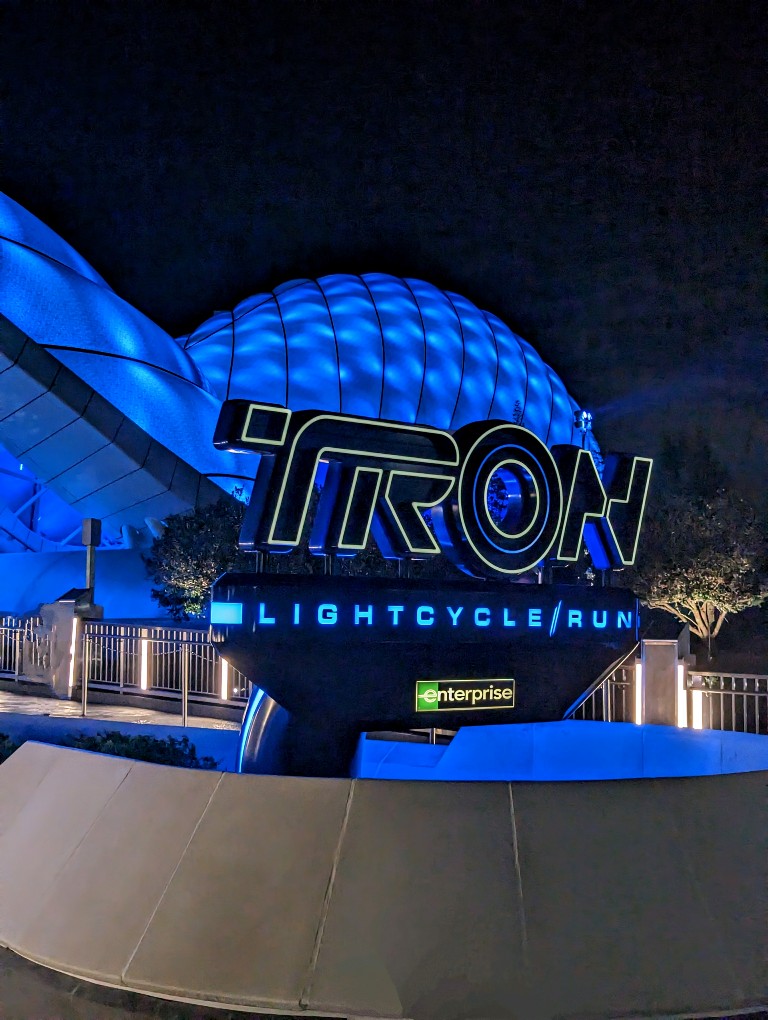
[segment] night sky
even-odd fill
[[[601,446],[653,453],[664,433],[703,431],[754,497],[766,501],[768,346],[765,333],[765,3],[761,2],[493,2],[187,2],[7,0],[0,6],[1,188],[73,243],[120,294],[177,336],[253,293],[299,276],[375,270],[419,277],[457,291],[509,322],[556,368],[577,400],[593,411]]]

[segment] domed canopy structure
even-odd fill
[[[314,408],[454,430],[472,421],[499,419],[522,423],[549,445],[580,442],[573,424],[577,406],[554,371],[546,365],[532,347],[495,316],[481,310],[465,298],[420,281],[373,273],[360,276],[334,274],[317,280],[296,280],[242,302],[230,313],[218,312],[181,342],[220,399],[239,398],[279,403],[294,410]]]
[[[237,397],[300,409],[328,410],[454,430],[471,421],[503,419],[523,424],[549,445],[581,443],[573,421],[577,406],[558,377],[529,345],[492,314],[480,310],[467,299],[418,280],[376,274],[328,276],[318,280],[296,280],[242,302],[233,312],[218,313],[179,342],[118,296],[65,241],[5,195],[0,197],[0,444],[24,471],[3,467],[0,474],[14,474],[14,486],[0,482],[0,550],[4,532],[16,547],[41,548],[31,533],[38,528],[54,545],[74,539],[79,516],[102,517],[106,535],[116,541],[123,526],[142,527],[148,517],[160,518],[213,499],[218,491],[248,484],[255,466],[251,459],[214,449],[212,439],[222,400]],[[40,485],[51,493],[47,525],[28,506],[41,506]]]

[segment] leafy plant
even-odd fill
[[[0,764],[8,758],[21,746],[21,742],[15,741],[6,734],[0,732]]]
[[[728,485],[727,475],[699,435],[693,444],[667,441],[644,523],[636,565],[625,577],[646,605],[665,610],[690,627],[693,634],[708,643],[709,651],[728,616],[761,603],[768,595],[764,570],[767,544],[765,528],[754,508]]]
[[[149,575],[156,586],[152,590],[152,596],[162,608],[166,609],[174,620],[181,621],[202,615],[208,606],[211,586],[220,573],[233,569],[252,569],[252,565],[238,549],[238,537],[245,509],[244,505],[231,497],[223,496],[214,503],[187,513],[172,515],[167,518],[162,536],[155,539],[149,555],[144,558]]]
[[[144,563],[156,587],[152,588],[152,596],[177,622],[203,616],[208,608],[212,583],[225,571],[235,570],[247,573],[262,571],[274,574],[322,574],[328,569],[324,558],[310,553],[306,539],[288,555],[243,553],[237,545],[246,506],[229,497],[222,496],[215,504],[166,518],[163,536],[156,539]],[[345,576],[398,576],[398,563],[384,559],[372,538],[366,548],[352,557],[338,557],[333,564],[333,573]],[[456,569],[443,557],[430,557],[404,567],[409,575],[424,578],[456,577]],[[316,489],[309,515],[311,520],[319,495]],[[424,515],[431,529],[429,514]],[[501,483],[497,484],[501,501]]]

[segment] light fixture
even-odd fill
[[[149,640],[143,637],[140,641],[140,689],[144,691],[148,690],[149,656]]]
[[[78,628],[78,617],[75,616],[72,621],[72,626],[70,650],[70,658],[68,680],[68,687],[70,693],[74,686],[76,667]]]
[[[580,432],[582,437],[581,442],[582,450],[586,445],[586,437],[587,433],[592,431],[593,416],[591,412],[582,409],[574,410],[573,423],[575,429]]]
[[[676,718],[676,723],[678,728],[687,728],[688,724],[688,713],[686,679],[686,668],[684,662],[679,662],[677,666]]]
[[[221,658],[221,673],[220,696],[221,700],[228,700],[229,673],[229,663],[223,658]]]
[[[641,659],[635,660],[635,681],[634,685],[635,703],[635,715],[634,722],[639,725],[643,723],[644,690],[643,664]]]

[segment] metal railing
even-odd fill
[[[75,661],[70,680],[70,689],[80,685],[83,716],[87,710],[88,689],[94,689],[176,696],[180,697],[182,717],[186,725],[188,700],[243,705],[249,698],[251,686],[247,678],[218,655],[210,642],[208,630],[85,621],[76,628]],[[50,638],[40,617],[0,617],[0,675],[46,681],[50,660]]]
[[[251,685],[245,676],[218,656],[210,642],[208,631],[194,629],[95,622],[85,622],[81,627],[81,663],[80,676],[83,690],[96,687],[109,690],[178,694],[185,701],[189,696],[201,700],[216,700],[242,703],[248,699]]]
[[[768,735],[768,675],[739,673],[727,673],[693,670],[688,673],[687,686],[689,705],[689,718],[694,728],[736,731]]]
[[[25,617],[5,616],[0,619],[0,673],[17,677],[27,672],[36,675],[46,666],[50,654],[49,639],[42,631],[42,619],[38,617]]]
[[[20,671],[22,633],[21,626],[22,621],[15,617],[1,617],[0,622],[0,672],[17,675]]]
[[[768,674],[729,673],[691,669],[685,676],[685,703],[682,725],[695,729],[732,731],[768,735]],[[599,681],[566,717],[574,719],[614,722],[635,722],[635,688],[636,680],[634,664],[625,662]]]
[[[634,708],[634,679],[635,673],[634,664],[619,666],[595,688],[588,697],[578,705],[569,717],[574,719],[610,722],[625,722],[632,721]]]
[[[566,712],[564,718],[568,719],[613,722],[632,721],[634,714],[634,669],[635,659],[641,647],[638,641],[630,650],[608,667]]]

